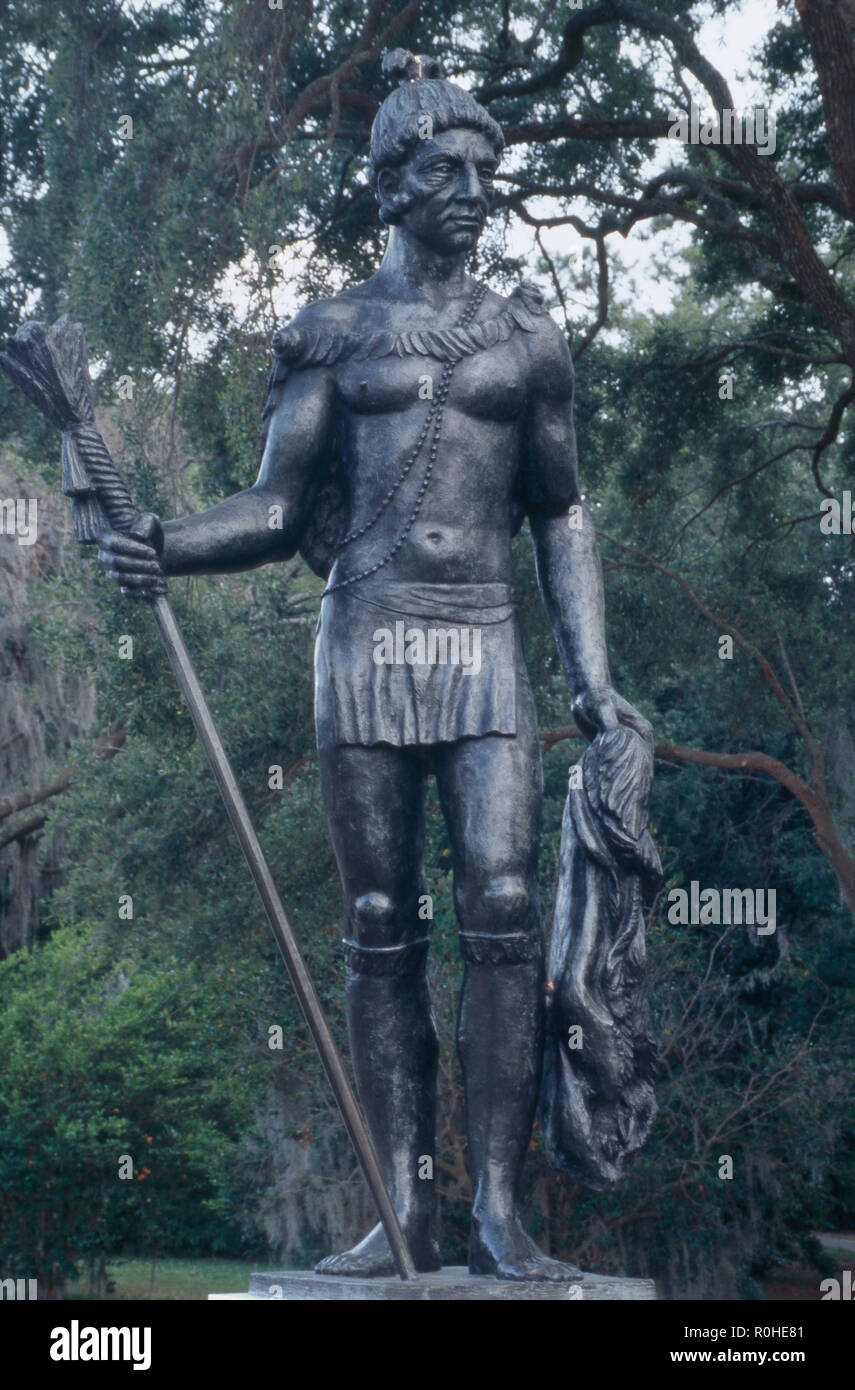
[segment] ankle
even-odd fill
[[[494,1190],[477,1194],[473,1201],[471,1213],[473,1223],[480,1226],[500,1222],[504,1222],[513,1217],[516,1211],[516,1205],[512,1194]]]

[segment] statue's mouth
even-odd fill
[[[482,225],[482,219],[476,215],[470,215],[458,214],[447,219],[446,226],[453,230],[459,230],[473,232],[480,232]]]

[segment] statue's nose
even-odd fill
[[[474,165],[466,165],[460,172],[456,196],[462,200],[484,202],[484,192],[481,185],[477,170]]]

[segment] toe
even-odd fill
[[[545,1264],[545,1278],[555,1282],[568,1282],[582,1277],[582,1271],[576,1266],[549,1260]]]

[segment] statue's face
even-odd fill
[[[483,228],[490,205],[494,175],[498,162],[493,145],[482,133],[471,129],[458,128],[440,132],[432,138],[419,141],[405,162],[395,170],[383,171],[396,182],[391,185],[410,204],[398,223],[429,248],[445,255],[469,251],[475,246]]]

